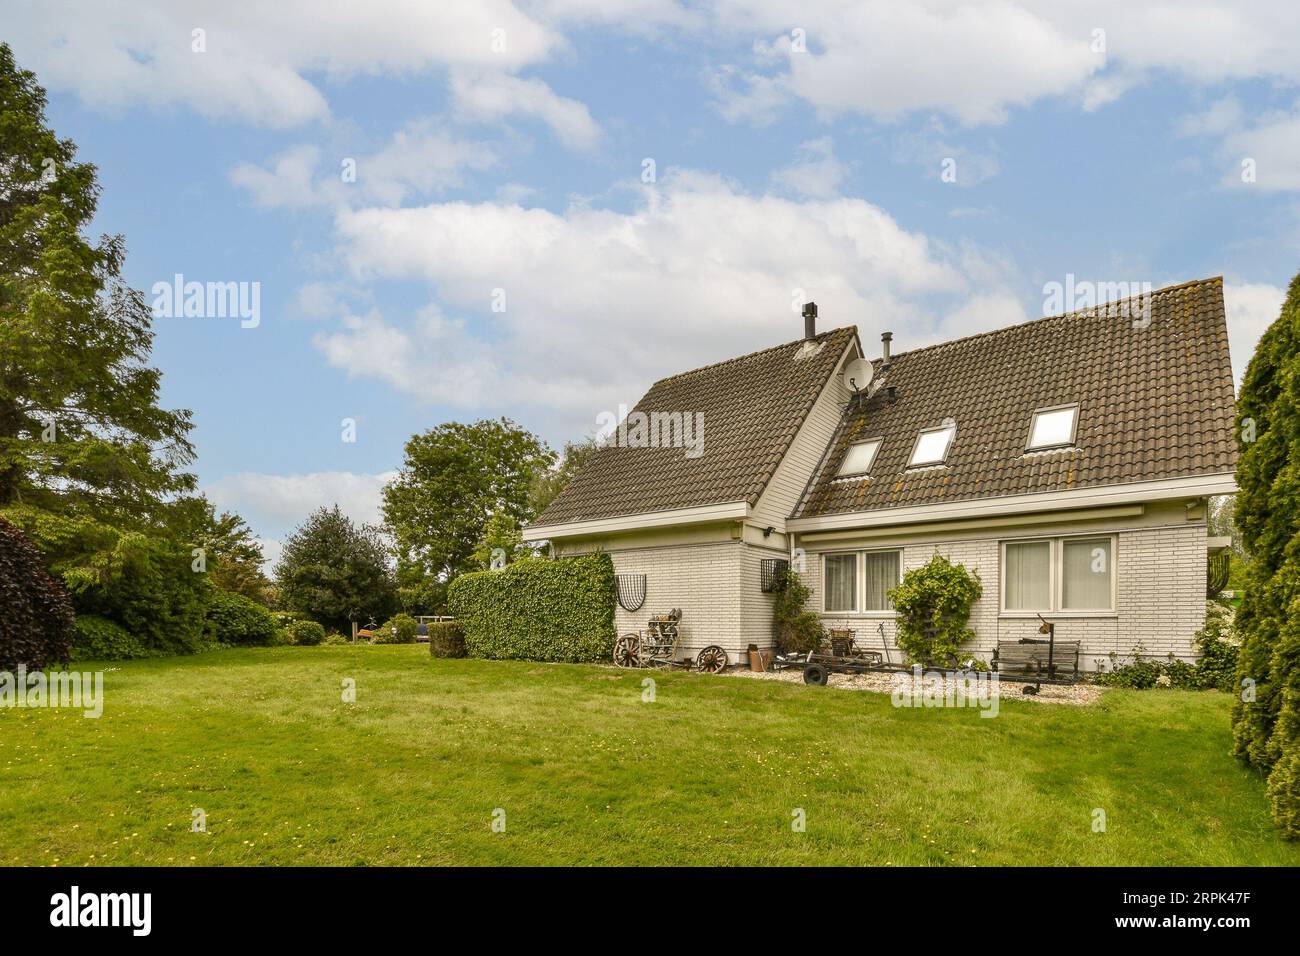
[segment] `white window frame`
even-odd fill
[[[942,425],[921,429],[918,433],[908,458],[907,469],[918,469],[945,466],[955,441],[957,428],[956,423],[949,425]],[[923,462],[914,461],[924,436],[944,431],[949,432],[949,437],[941,457],[937,459],[929,459]]]
[[[1039,614],[1061,617],[1118,617],[1117,599],[1119,570],[1118,553],[1118,535],[1113,532],[1080,532],[1066,535],[1043,535],[1004,539],[999,542],[999,614],[1003,617],[1036,619]],[[1110,543],[1110,608],[1090,609],[1064,609],[1064,542],[1071,539],[1094,540],[1107,539]],[[1044,542],[1049,542],[1049,592],[1051,607],[1039,610],[1008,609],[1006,604],[1007,568],[1007,545]]]
[[[883,442],[883,438],[873,438],[853,442],[848,446],[839,470],[837,471],[836,478],[866,477],[870,474]],[[864,469],[846,472],[843,469],[853,448],[863,445],[874,445],[871,455]]]
[[[1026,439],[1025,450],[1035,452],[1073,447],[1076,443],[1079,415],[1079,402],[1035,409],[1031,417],[1029,429]],[[1061,412],[1070,409],[1073,413],[1068,441],[1037,445],[1033,444],[1033,438],[1039,415]]]
[[[853,616],[869,618],[894,618],[897,612],[893,609],[867,609],[863,607],[865,600],[865,572],[866,562],[860,557],[867,554],[886,553],[893,553],[898,555],[896,585],[900,584],[904,571],[902,547],[886,547],[827,552],[822,555],[822,577],[821,581],[822,601],[821,614],[829,616]],[[826,585],[826,569],[825,558],[849,555],[854,556],[854,606],[852,610],[830,610],[826,606],[829,591]]]

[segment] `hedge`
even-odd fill
[[[443,658],[462,658],[466,656],[466,649],[464,636],[459,625],[455,622],[442,621],[428,624],[429,643],[431,656]]]
[[[310,620],[299,620],[292,623],[288,629],[292,637],[293,644],[301,646],[319,646],[326,640],[326,629],[320,623]]]
[[[148,657],[151,653],[137,637],[117,623],[97,615],[81,615],[76,618],[72,655],[73,660],[121,660]]]
[[[278,627],[276,620],[268,610],[254,601],[237,593],[213,590],[207,610],[208,629],[213,639],[221,643],[235,645],[268,645],[273,643]]]
[[[449,608],[463,632],[467,653],[474,657],[565,662],[609,661],[616,637],[614,620],[615,578],[612,560],[606,553],[546,561],[523,561],[499,570],[465,574],[454,579],[448,591]]]

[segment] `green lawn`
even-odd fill
[[[1214,693],[1110,691],[1092,708],[1005,701],[997,718],[980,718],[978,710],[896,709],[885,695],[682,673],[656,673],[657,701],[642,703],[641,673],[586,666],[431,660],[423,646],[264,649],[122,664],[107,674],[106,713],[97,721],[68,710],[0,710],[0,864],[1097,864],[1300,864],[1300,847],[1276,839],[1260,781],[1231,760],[1226,697]],[[206,811],[207,833],[190,832],[192,809]],[[356,703],[339,700],[343,678],[356,680]],[[1092,832],[1094,807],[1106,811],[1106,832]],[[791,831],[793,809],[806,812],[806,832]],[[506,811],[505,833],[490,828],[496,807]]]

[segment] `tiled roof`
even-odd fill
[[[896,355],[882,383],[897,390],[892,405],[883,387],[860,408],[851,408],[794,517],[836,514],[1226,472],[1234,470],[1237,448],[1233,439],[1234,390],[1220,277],[1158,290],[1150,295],[1149,325],[1133,300],[1033,322]],[[1025,451],[1034,410],[1078,402],[1076,445],[1063,451]],[[956,434],[945,466],[909,470],[906,466],[919,430],[939,425],[949,418],[956,422]],[[840,463],[852,441],[883,438],[868,479],[835,479]]]
[[[849,343],[857,337],[855,328],[844,328],[820,334],[811,345],[801,340],[667,378],[653,385],[632,412],[700,414],[704,425],[702,454],[690,458],[681,447],[657,448],[606,446],[597,452],[531,527],[542,526],[739,501],[755,504]]]

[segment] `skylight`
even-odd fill
[[[940,464],[945,463],[955,432],[955,424],[931,429],[921,430],[909,462],[909,467],[916,467]]]
[[[1072,445],[1075,439],[1075,429],[1078,405],[1035,410],[1027,449],[1039,449],[1061,447]]]
[[[881,438],[851,444],[836,475],[842,477],[869,474],[875,458],[881,444]]]

